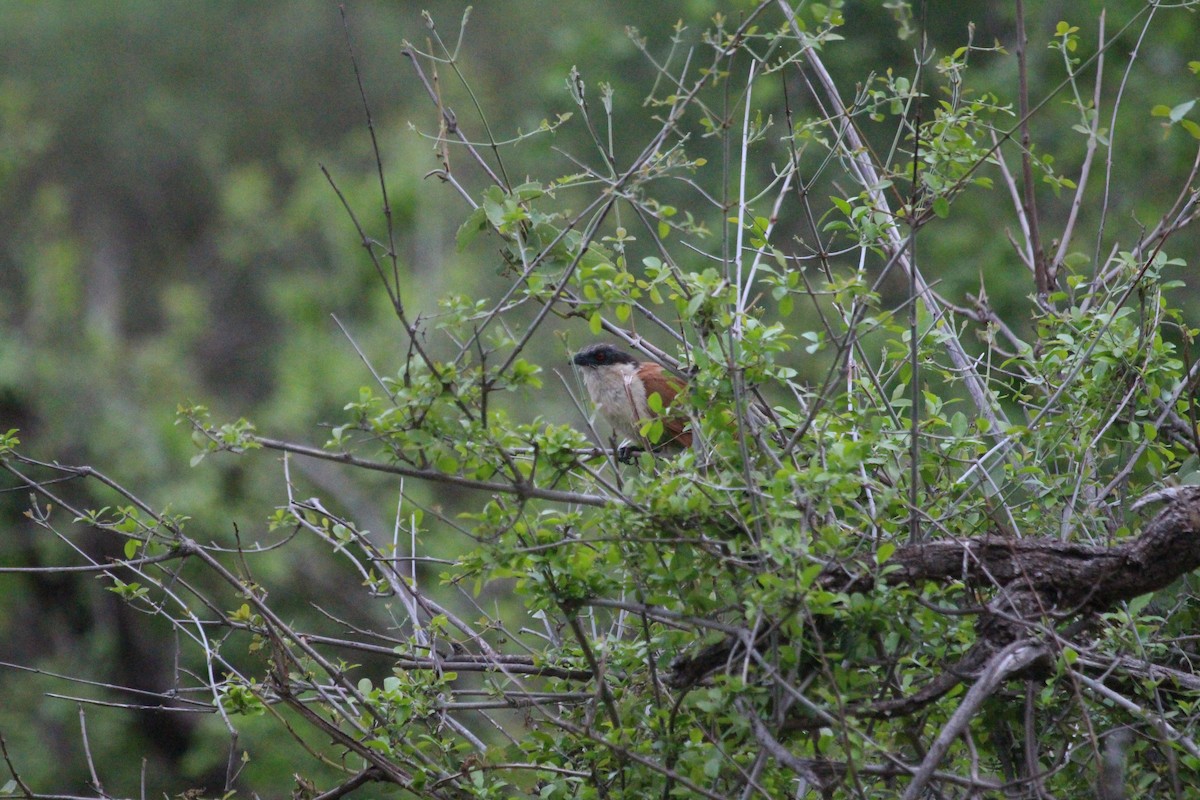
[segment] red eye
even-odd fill
[[[595,359],[597,362],[602,363],[606,360],[606,355],[602,352],[595,354]]]

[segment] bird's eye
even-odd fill
[[[602,363],[606,361],[606,355],[602,352],[596,353],[594,357],[596,361]]]

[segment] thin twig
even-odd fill
[[[334,462],[368,470],[394,474],[481,491],[502,493],[522,497],[593,506],[607,506],[612,502],[610,498],[597,495],[542,488],[534,485],[517,483],[509,484],[478,480],[436,471],[363,459],[346,452],[331,452],[319,448],[253,435],[251,440],[265,448]]]
[[[11,775],[13,780],[22,791],[27,800],[33,800],[34,794],[31,789],[24,781],[21,777],[11,759],[7,746],[7,742],[3,734],[0,732],[0,751]]]
[[[98,776],[90,746],[87,730],[86,717],[83,704],[81,702],[78,707],[78,712],[82,744],[86,761],[92,781],[92,785],[96,792],[104,797],[108,797]]]

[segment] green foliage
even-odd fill
[[[266,707],[256,690],[257,686],[229,682],[223,687],[219,697],[219,702],[224,710],[231,715],[251,717],[261,716],[266,713]]]
[[[481,101],[469,46],[446,41],[430,15],[425,47],[405,46],[436,111],[418,116],[419,147],[380,132],[340,153],[322,173],[295,167],[314,154],[301,146],[283,163],[220,164],[212,251],[224,264],[289,264],[239,300],[270,313],[281,331],[279,361],[253,359],[267,384],[209,405],[179,404],[175,424],[190,431],[197,485],[177,500],[165,478],[146,496],[131,486],[176,447],[119,442],[122,418],[59,389],[148,378],[139,393],[204,395],[178,360],[225,317],[183,279],[158,289],[170,320],[127,364],[103,332],[125,324],[95,317],[83,350],[59,351],[90,300],[79,277],[89,261],[82,237],[29,238],[23,279],[34,320],[0,361],[0,389],[15,383],[3,359],[27,362],[50,417],[100,420],[112,441],[84,453],[131,463],[119,478],[30,458],[14,429],[0,437],[0,467],[33,502],[25,521],[39,563],[80,564],[170,645],[176,689],[138,689],[212,712],[197,739],[246,730],[226,764],[205,765],[238,792],[236,761],[287,746],[297,763],[244,791],[280,794],[294,773],[298,798],[367,780],[394,784],[405,797],[793,797],[894,797],[905,791],[964,798],[1010,786],[1067,798],[1088,792],[1102,757],[1099,732],[1128,727],[1126,782],[1146,795],[1195,786],[1196,686],[1188,637],[1198,608],[1180,587],[1103,607],[1042,607],[1021,633],[1053,653],[1044,669],[999,682],[977,708],[966,705],[986,663],[972,663],[1014,584],[964,565],[951,580],[909,579],[913,548],[948,542],[1072,543],[1081,555],[1135,538],[1142,525],[1125,511],[1132,498],[1174,477],[1200,474],[1184,284],[1194,173],[1169,170],[1170,194],[1123,176],[1120,153],[1103,154],[1149,116],[1196,135],[1188,96],[1107,100],[1086,20],[1025,29],[1057,73],[1022,90],[1012,49],[934,27],[938,49],[909,53],[919,22],[906,2],[866,11],[836,2],[790,8],[742,2],[658,39],[633,32],[623,47],[645,58],[636,91],[563,66],[554,90],[572,112]],[[598,335],[620,340],[673,368],[688,386],[672,400],[651,392],[640,431],[646,450],[628,466],[591,440],[563,390],[567,353]],[[64,227],[70,204],[54,183],[39,191],[25,222]],[[429,211],[420,183],[432,142],[435,171],[463,208]],[[684,452],[656,452],[667,414],[686,418],[695,444]],[[22,88],[0,88],[0,115],[34,115]],[[35,119],[12,145],[32,154],[47,145]],[[909,43],[894,65],[870,26]],[[275,438],[322,423],[317,446]],[[409,250],[403,239],[425,226],[442,233]],[[332,309],[343,338],[316,334]],[[75,545],[78,530],[101,538],[104,551]],[[0,181],[12,179],[17,159],[0,152]],[[163,496],[193,517],[153,509]],[[937,772],[915,777],[932,752]],[[957,724],[943,753],[931,745]],[[1027,272],[1050,276],[1041,294]],[[1099,180],[1094,157],[1113,161]]]

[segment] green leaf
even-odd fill
[[[1169,114],[1170,122],[1177,123],[1196,105],[1196,99],[1184,102],[1170,109]]]
[[[126,559],[133,559],[142,545],[142,541],[137,539],[130,539],[125,542],[124,548],[124,552]]]
[[[460,226],[456,234],[456,250],[462,252],[486,225],[487,218],[484,210],[482,206],[475,209]]]
[[[522,201],[539,198],[545,194],[543,187],[538,182],[528,182],[515,187],[512,191],[512,195]]]
[[[599,311],[595,311],[591,316],[589,320],[589,326],[590,330],[593,335],[599,335],[602,330],[603,322],[602,317]]]
[[[936,216],[943,219],[948,217],[950,208],[950,202],[944,197],[938,197],[933,200],[932,209]]]
[[[1136,617],[1142,612],[1149,603],[1152,598],[1152,593],[1147,593],[1134,598],[1127,603],[1127,611],[1131,617]]]
[[[660,419],[655,419],[643,425],[638,434],[652,443],[657,443],[662,440],[664,429],[663,421]]]
[[[950,422],[952,432],[956,438],[961,438],[965,437],[968,431],[968,421],[965,415],[960,410],[952,416]]]

